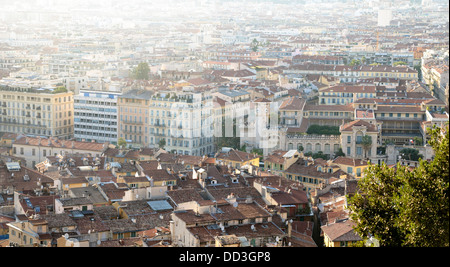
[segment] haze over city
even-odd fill
[[[441,146],[448,144],[449,98],[449,2],[444,0],[326,0],[318,1],[296,0],[186,0],[73,1],[65,0],[0,1],[0,247],[267,247],[448,246],[448,194],[448,151]],[[215,261],[212,255],[190,254],[183,251],[174,261]],[[251,254],[254,261],[273,261],[277,254]],[[250,254],[228,254],[222,261],[244,261]]]

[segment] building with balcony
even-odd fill
[[[340,127],[341,137],[341,141],[342,149],[346,156],[357,159],[373,158],[377,156],[378,135],[379,131],[377,125],[364,120],[357,120],[344,124]],[[365,142],[365,136],[370,136],[370,142]]]
[[[338,85],[320,90],[319,95],[319,104],[324,105],[345,105],[351,103],[357,99],[366,98],[372,98],[376,97],[376,86],[364,86],[354,85],[348,86],[350,85]]]
[[[297,97],[290,97],[290,98],[282,102],[282,103],[279,109],[280,119],[280,124],[281,126],[290,127],[298,127],[301,125],[303,117],[303,112],[306,102],[304,99],[301,99]]]
[[[150,147],[156,147],[162,145],[166,151],[171,151],[179,154],[199,156],[205,155],[214,151],[214,125],[213,102],[212,96],[208,93],[196,93],[187,91],[177,92],[171,91],[152,96],[149,109],[149,130],[148,135]]]
[[[354,66],[344,65],[328,65],[309,63],[305,63],[299,64],[292,65],[288,68],[283,70],[283,74],[297,74],[306,75],[310,74],[331,76],[338,78],[342,82],[355,82],[359,79],[382,77],[391,78],[396,78],[408,80],[417,80],[418,76],[418,72],[410,67],[404,66],[378,65],[379,66],[367,65]]]
[[[129,145],[137,147],[145,147],[150,144],[149,131],[148,129],[149,125],[149,118],[150,100],[153,94],[153,91],[133,89],[125,93],[118,97],[117,108],[118,106],[118,117],[117,121],[118,123],[117,127],[118,131],[117,137],[126,140]]]
[[[54,90],[49,88],[24,88],[5,86],[0,88],[0,132],[9,133],[20,133],[30,135],[48,137],[57,137],[63,139],[68,139],[73,137],[74,113],[74,100],[72,92]]]
[[[74,96],[74,137],[79,141],[94,141],[100,143],[108,142],[112,144],[117,144],[118,136],[117,137],[118,130],[117,126],[118,122],[118,111],[117,102],[122,93],[118,92],[92,91],[88,91],[82,90],[79,95]]]

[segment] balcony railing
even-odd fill
[[[122,120],[121,122],[125,124],[131,124],[138,125],[142,125],[145,123],[141,121],[140,122],[138,121],[132,121]]]

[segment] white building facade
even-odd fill
[[[79,141],[83,141],[103,143],[108,142],[113,144],[117,144],[118,137],[117,120],[118,113],[117,106],[117,101],[121,93],[117,92],[89,91],[81,90],[79,94],[74,97],[74,137]]]

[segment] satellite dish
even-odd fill
[[[69,235],[67,233],[64,235],[65,239],[69,239]]]
[[[234,202],[233,205],[234,208],[237,208],[238,207],[238,203],[236,202]]]
[[[99,240],[97,240],[97,245],[101,245],[101,241]]]

